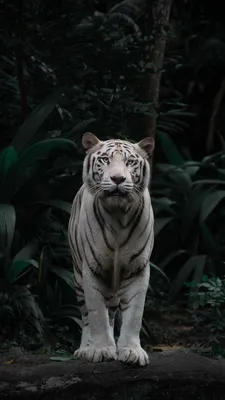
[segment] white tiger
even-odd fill
[[[74,354],[91,362],[98,362],[117,359],[126,363],[136,363],[143,366],[149,363],[149,357],[140,344],[140,333],[146,294],[149,282],[150,272],[149,262],[154,242],[154,218],[149,191],[150,173],[149,159],[152,155],[154,147],[154,142],[152,138],[146,138],[135,144],[121,140],[113,140],[101,141],[91,133],[85,133],[81,141],[86,152],[83,168],[83,185],[77,193],[73,202],[68,231],[69,242],[74,266],[76,294],[82,317],[83,327],[80,347]],[[119,305],[123,316],[119,339],[116,345],[114,337],[114,316]]]

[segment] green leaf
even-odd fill
[[[154,228],[155,237],[172,221],[175,219],[172,217],[167,217],[165,218],[157,218],[155,219]]]
[[[12,145],[17,152],[21,152],[29,143],[32,138],[37,132],[45,120],[50,114],[55,107],[62,93],[62,88],[58,88],[54,93],[47,97],[43,103],[39,106],[35,108],[23,124],[16,135],[12,141]]]
[[[188,193],[190,190],[192,183],[192,181],[189,175],[184,169],[180,168],[176,168],[175,170],[171,171],[167,174],[167,180],[168,178],[171,179],[177,186],[177,190],[178,190],[184,193]]]
[[[150,267],[154,268],[158,273],[162,275],[162,277],[166,279],[169,284],[170,282],[168,278],[165,273],[161,270],[161,268],[156,266],[156,265],[151,262],[150,263]]]
[[[201,179],[203,180],[198,180],[193,182],[192,184],[193,186],[198,185],[207,185],[205,184],[214,185],[225,185],[225,180],[223,181],[224,180],[212,179]]]
[[[164,211],[165,211],[171,215],[176,216],[176,211],[171,207],[177,203],[173,201],[168,198],[163,197],[157,198],[152,197],[152,201],[153,207],[155,212],[157,212],[157,215]]]
[[[195,226],[195,227],[197,231],[197,227],[196,223],[199,223],[199,220],[203,202],[204,200],[209,194],[213,189],[211,186],[208,188],[203,189],[201,186],[198,186],[193,189],[188,197],[181,207],[182,224],[181,233],[183,242],[192,228]]]
[[[59,266],[55,267],[51,266],[50,269],[50,271],[54,273],[54,274],[60,278],[69,286],[74,290],[75,290],[74,277],[74,273],[65,269],[58,267]]]
[[[18,156],[13,147],[11,146],[9,146],[0,153],[0,175],[2,180],[6,177],[8,170],[17,162]]]
[[[11,284],[15,282],[19,277],[28,267],[32,265],[37,268],[38,268],[38,263],[34,260],[17,260],[13,262],[12,263],[6,272],[6,278]]]
[[[215,262],[220,263],[221,261],[221,256],[219,250],[218,252],[218,247],[211,232],[208,228],[205,223],[202,223],[201,226],[201,236],[202,246],[204,250],[204,252],[211,256],[211,257],[214,261]]]
[[[170,164],[178,166],[180,166],[184,163],[184,159],[183,158],[176,147],[169,135],[164,132],[157,132],[157,138],[159,139],[161,147]]]
[[[12,242],[14,235],[16,219],[16,215],[15,210],[13,206],[8,204],[0,204],[0,252],[4,254],[9,251],[10,251]]]
[[[79,358],[75,358],[74,356],[51,356],[50,359],[52,361],[64,362],[74,360]]]
[[[80,134],[85,133],[88,128],[89,130],[89,126],[95,122],[96,120],[95,118],[91,118],[91,119],[86,120],[79,123],[69,132],[68,132],[66,136],[69,138],[70,137],[75,136],[79,133]]]
[[[55,208],[57,208],[68,213],[69,215],[71,212],[71,207],[72,207],[70,203],[60,200],[50,200],[48,201],[40,201],[32,203],[30,204],[37,204],[49,206]]]
[[[206,256],[204,255],[198,255],[190,258],[180,269],[177,275],[177,276],[172,284],[171,289],[171,297],[174,298],[180,291],[183,287],[185,283],[193,272],[198,268],[200,269],[198,270],[202,272],[202,266],[205,265]],[[198,276],[200,275],[200,272],[199,272]]]
[[[38,240],[32,241],[27,243],[27,245],[20,250],[16,255],[13,260],[13,262],[20,260],[24,260],[31,259],[35,254],[37,252],[39,243]]]
[[[68,318],[75,322],[81,329],[83,328],[83,324],[81,320],[80,319],[73,316],[68,315],[64,317],[67,318]]]
[[[196,266],[195,271],[194,271],[192,280],[198,284],[202,282],[203,275],[207,260],[207,256],[205,255],[201,255],[203,256],[199,256],[198,262]],[[195,288],[193,288],[192,291],[197,291],[197,287]]]
[[[201,210],[200,220],[203,221],[205,221],[215,209],[222,200],[224,200],[225,196],[225,191],[217,191],[209,194],[204,198]]]
[[[21,152],[19,155],[18,163],[20,167],[21,168],[32,165],[34,161],[35,161],[41,157],[41,158],[45,157],[52,151],[56,149],[61,148],[65,151],[66,147],[69,150],[76,150],[77,148],[74,142],[70,140],[63,138],[55,138],[53,139],[49,139],[38,142]]]
[[[60,138],[58,139],[51,139],[42,141],[35,144],[31,146],[19,154],[17,162],[12,166],[8,172],[6,181],[2,188],[1,198],[5,203],[5,201],[9,202],[14,194],[20,188],[22,184],[24,185],[26,181],[31,178],[30,173],[26,174],[30,167],[34,167],[33,168],[31,173],[34,173],[37,166],[39,166],[37,162],[42,158],[46,158],[49,154],[52,151],[59,148],[63,151],[72,149],[75,150],[76,148],[75,144],[71,141],[67,139]]]
[[[187,251],[182,249],[178,250],[171,252],[168,256],[164,258],[162,262],[161,262],[159,266],[161,270],[163,270],[174,260],[178,257],[178,256],[187,254]]]

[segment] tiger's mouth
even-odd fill
[[[116,189],[112,191],[106,191],[106,193],[105,193],[107,197],[126,197],[127,195],[127,193],[123,191],[122,191],[117,188],[118,189]]]

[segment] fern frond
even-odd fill
[[[146,9],[147,1],[145,0],[125,0],[117,4],[109,10],[108,14],[123,14],[128,16],[134,20],[138,19],[145,13]]]
[[[114,20],[118,21],[119,20],[123,21],[132,27],[135,32],[135,33],[140,34],[141,32],[139,27],[130,16],[127,15],[120,12],[121,13],[117,12],[119,13],[111,13],[106,15],[105,20],[106,21],[110,21],[110,22]]]

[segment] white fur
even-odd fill
[[[144,201],[144,209],[140,220],[127,244],[122,246],[129,233],[130,226],[124,229],[120,227],[126,225],[127,219],[138,206],[135,202],[128,215],[123,212],[128,205],[124,199],[114,198],[109,200],[107,204],[113,212],[104,214],[105,222],[105,236],[113,249],[118,249],[116,264],[119,270],[119,280],[115,291],[106,286],[99,276],[106,280],[108,275],[114,277],[113,270],[115,259],[115,250],[111,250],[107,247],[98,222],[93,212],[95,194],[91,193],[85,181],[73,202],[69,228],[69,241],[73,257],[75,275],[75,283],[84,290],[85,304],[81,310],[83,322],[90,323],[83,328],[80,348],[75,351],[75,356],[81,357],[91,362],[98,362],[118,359],[125,363],[134,363],[144,367],[150,361],[147,354],[140,345],[140,333],[146,294],[148,287],[150,274],[149,261],[153,246],[154,235],[153,230],[154,220],[149,191],[146,183],[142,194]],[[114,319],[109,320],[108,308],[119,304],[120,301],[122,310],[126,307],[128,301],[130,306],[122,312],[122,324],[117,346],[113,334]],[[148,243],[139,256],[129,263],[131,256],[139,251],[149,236]],[[113,165],[113,174],[121,170],[122,161],[120,157]],[[146,265],[137,276],[128,276]],[[128,190],[133,185],[132,181],[126,182]],[[95,253],[96,259],[93,255],[88,243],[89,241]],[[143,230],[149,217],[149,223],[143,235]],[[77,234],[77,246],[74,239],[75,230]],[[78,247],[82,260],[79,260]],[[126,167],[122,174],[127,174]],[[104,175],[110,176],[110,172]],[[78,267],[80,273],[76,272]],[[77,294],[79,300],[79,291]]]

